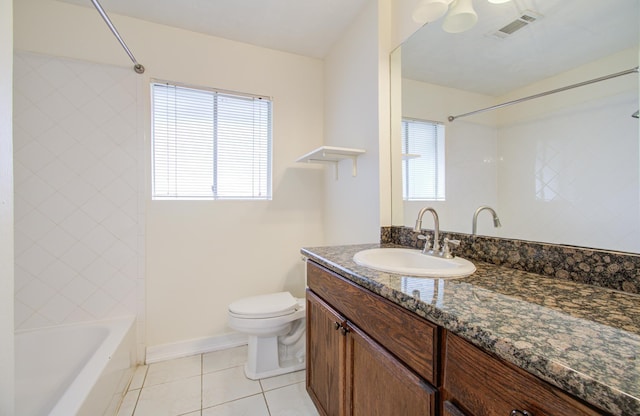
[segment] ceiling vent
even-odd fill
[[[501,28],[494,32],[489,33],[489,36],[494,37],[501,39],[504,39],[512,35],[516,32],[534,23],[544,17],[540,14],[530,10],[525,10],[521,15]]]

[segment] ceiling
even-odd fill
[[[478,16],[478,23],[469,31],[457,34],[445,33],[441,27],[442,19],[425,26],[402,45],[403,77],[489,95],[498,96],[515,89],[632,47],[637,47],[640,36],[640,0],[515,0],[502,4],[491,4],[486,0],[475,0],[473,4]],[[536,22],[522,29],[504,40],[491,35],[528,9],[543,15]],[[631,68],[612,68],[611,72],[617,72]]]
[[[478,23],[469,31],[457,34],[446,33],[441,28],[442,20],[426,25],[402,45],[403,77],[495,96],[637,45],[640,38],[640,0],[515,0],[502,4],[492,4],[485,0],[474,0],[473,4],[478,16]],[[107,13],[126,15],[140,19],[287,52],[318,58],[323,58],[367,4],[367,0],[98,0]],[[505,39],[496,38],[493,33],[529,9],[542,16],[537,21]],[[91,0],[60,0],[69,3],[92,7]],[[629,68],[615,68],[612,72]]]
[[[365,6],[367,0],[100,0],[100,4],[109,15],[113,13],[130,16],[144,20],[282,51],[318,58],[323,58]],[[93,7],[90,0],[61,0],[68,3]]]

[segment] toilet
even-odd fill
[[[305,368],[305,299],[299,299],[294,297],[288,292],[275,293],[244,298],[231,303],[228,307],[228,324],[232,329],[248,335],[248,357],[245,366],[245,373],[247,377],[254,380],[297,371]]]

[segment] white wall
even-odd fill
[[[335,44],[325,60],[325,145],[365,149],[366,153],[358,159],[358,174],[352,178],[350,161],[342,161],[339,166],[339,179],[335,181],[331,170],[327,168],[325,202],[326,217],[325,226],[327,244],[341,244],[375,242],[379,241],[379,226],[390,219],[381,217],[390,215],[388,208],[381,216],[381,201],[389,202],[389,197],[381,197],[381,188],[383,193],[391,192],[388,185],[381,185],[381,175],[388,182],[388,173],[382,175],[380,169],[381,154],[388,154],[389,128],[380,129],[382,125],[388,126],[389,115],[388,108],[382,112],[379,100],[380,94],[387,95],[389,82],[388,39],[389,4],[385,1],[370,2],[342,38]]]
[[[299,247],[323,244],[323,172],[316,167],[295,163],[296,158],[323,143],[323,66],[320,60],[270,50],[111,14],[112,20],[137,58],[148,69],[143,76],[145,108],[141,112],[148,114],[148,81],[153,78],[272,96],[274,101],[273,201],[255,202],[151,201],[147,190],[146,229],[146,343],[153,346],[227,333],[226,309],[229,302],[244,296],[288,289],[297,295],[303,295],[303,264],[300,260]],[[24,0],[16,3],[16,49],[130,67],[130,62],[95,10],[47,0]],[[145,146],[149,155],[149,119],[145,118]]]
[[[13,255],[14,251],[13,234],[14,229],[13,222],[12,118],[12,87],[13,21],[12,0],[0,0],[0,415],[7,416],[13,415],[14,411],[14,337],[13,310],[14,274]]]

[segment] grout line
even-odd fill
[[[146,365],[142,382],[138,392],[135,403],[133,407],[133,411],[130,416],[135,416],[140,397],[141,397],[142,391],[145,385],[147,376],[148,375],[149,365]],[[135,372],[134,375],[135,377]]]
[[[266,396],[264,392],[262,394],[263,399],[265,403],[265,405],[267,409],[268,415],[271,416],[271,409],[269,408],[269,404],[266,398]]]
[[[137,395],[136,399],[135,404],[133,407],[133,411],[131,414],[131,416],[135,416],[135,414],[138,404],[142,392],[142,388],[140,388]]]

